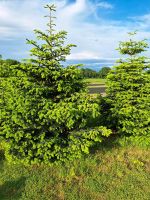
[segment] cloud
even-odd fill
[[[94,59],[99,59],[99,56],[92,52],[86,51],[82,51],[84,52],[75,53],[68,56],[68,59],[70,60],[79,59],[77,60],[89,59],[93,58]]]
[[[107,2],[106,2],[101,1],[96,4],[96,5],[101,8],[109,9],[113,9],[115,7],[113,5]]]
[[[117,51],[114,50],[118,47],[118,42],[127,39],[127,32],[129,32],[138,29],[140,32],[140,37],[150,37],[150,33],[147,31],[150,26],[150,15],[145,15],[138,18],[133,18],[123,22],[118,20],[105,19],[100,11],[103,10],[110,9],[116,12],[115,8],[113,4],[108,3],[108,1],[92,0],[77,0],[71,3],[68,3],[68,0],[57,0],[53,1],[47,0],[16,0],[8,1],[0,1],[0,35],[4,42],[0,44],[0,52],[7,47],[9,39],[15,41],[10,43],[12,51],[7,55],[14,57],[18,56],[21,57],[20,52],[22,53],[22,57],[26,56],[26,53],[29,47],[25,47],[25,38],[34,38],[33,29],[37,28],[42,30],[46,30],[46,19],[42,16],[46,15],[47,11],[42,7],[47,3],[55,3],[57,6],[57,10],[56,14],[57,18],[56,22],[57,24],[57,30],[66,30],[68,33],[68,42],[73,43],[78,46],[72,50],[72,54],[67,59],[93,59],[114,58],[119,57]],[[15,42],[17,45],[19,40],[19,46],[15,46]]]
[[[69,57],[69,59],[96,58],[119,57],[118,52],[114,50],[117,48],[119,41],[126,40],[128,37],[127,33],[138,29],[140,33],[136,38],[142,39],[145,37],[149,37],[149,32],[143,28],[144,22],[139,25],[138,20],[134,21],[131,20],[127,21],[109,20],[104,19],[100,11],[99,15],[99,19],[93,17],[96,15],[91,16],[93,13],[93,9],[95,13],[99,7],[103,7],[111,9],[115,6],[104,1],[96,1],[92,2],[87,0],[82,1],[80,0],[69,6],[66,6],[62,12],[62,10],[58,10],[60,18],[58,18],[58,24],[59,28],[63,28],[61,26],[62,23],[64,29],[68,31],[69,41],[77,44],[77,48],[73,50],[73,53]],[[73,12],[74,8],[82,3],[82,5],[77,12]],[[87,18],[92,16],[92,20],[88,21]]]
[[[147,14],[145,14],[141,16],[138,16],[130,17],[131,21],[132,19],[134,23],[135,22],[136,23],[138,27],[141,27],[139,28],[145,30],[150,28],[150,13]]]
[[[64,29],[68,31],[68,36],[69,42],[77,44],[77,48],[73,49],[73,53],[67,58],[72,59],[97,58],[109,57],[113,57],[114,50],[117,46],[118,39],[120,38],[120,41],[126,34],[126,32],[130,30],[130,28],[114,24],[117,22],[108,21],[104,20],[102,16],[98,20],[92,15],[99,7],[112,8],[114,6],[103,1],[98,1],[92,2],[88,0],[77,0],[76,2],[70,5],[66,5],[63,9],[58,10],[57,15],[58,13],[58,19],[57,23],[59,29]],[[92,17],[92,21],[87,21],[87,17]],[[114,56],[116,58],[116,52]]]
[[[76,0],[76,2],[72,4],[65,7],[62,11],[62,15],[66,15],[66,14],[71,17],[75,15],[77,15],[81,13],[82,12],[87,9],[87,3],[86,5],[87,1],[88,0]]]

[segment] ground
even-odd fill
[[[3,152],[1,149],[0,174],[0,200],[73,200],[144,200],[150,200],[150,149],[130,145],[122,146],[115,142],[113,138],[109,138],[103,145],[99,145],[92,150],[90,155],[88,155],[67,165],[66,164],[59,166],[39,166],[35,165],[28,167],[26,167],[20,164],[13,165],[8,163],[4,158]]]
[[[87,78],[89,79],[85,79],[87,83],[88,82],[90,84],[100,84],[104,85],[106,81],[106,79],[96,78]]]
[[[86,81],[88,84],[89,93],[93,95],[100,94],[104,96],[106,93],[105,94],[106,87],[105,83],[106,81],[105,79],[95,78],[89,78],[91,79],[86,79]]]

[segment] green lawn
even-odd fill
[[[89,94],[93,96],[94,97],[98,96],[96,95],[99,94],[100,94],[104,96],[106,95],[105,88],[106,90],[106,84],[105,86],[106,79],[95,78],[91,78],[89,79],[85,79],[85,80],[88,84]]]
[[[88,82],[90,84],[105,84],[106,80],[107,79],[94,78],[88,78],[90,79],[85,79],[87,83]]]
[[[3,151],[1,149],[0,171],[0,200],[150,200],[150,149],[143,149],[139,147],[128,146],[122,147],[115,143],[110,146],[110,138],[103,146],[95,148],[89,155],[68,165],[54,166],[53,167],[43,166],[39,167],[35,165],[30,167],[26,167],[22,165],[11,165],[6,162],[3,155]],[[114,139],[111,139],[111,144],[112,142]]]

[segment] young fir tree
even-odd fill
[[[9,78],[4,84],[6,89],[4,94],[5,102],[3,117],[2,128],[2,135],[9,145],[7,148],[7,158],[9,154],[13,160],[19,160],[25,163],[47,163],[70,160],[81,156],[81,152],[88,153],[90,147],[96,142],[101,142],[104,136],[108,136],[111,132],[104,127],[97,127],[88,129],[88,125],[93,119],[99,115],[99,109],[98,104],[92,101],[85,91],[85,85],[77,65],[72,65],[65,68],[62,66],[62,62],[66,60],[66,56],[70,54],[71,47],[75,45],[64,45],[67,32],[63,31],[56,33],[54,29],[54,25],[52,14],[55,9],[55,5],[47,5],[46,8],[49,8],[50,13],[47,33],[35,29],[35,33],[37,36],[37,41],[28,40],[28,43],[33,45],[31,52],[32,59],[27,63],[16,65],[16,69],[13,65],[13,70],[14,76]]]
[[[150,67],[149,59],[147,57],[138,55],[145,51],[148,46],[145,40],[137,41],[132,38],[136,33],[129,33],[130,37],[131,37],[129,41],[125,42],[121,42],[118,49],[121,54],[126,55],[125,59],[120,59],[117,64],[113,69],[108,76],[107,81],[107,87],[108,85],[107,94],[107,98],[111,106],[111,111],[112,115],[111,120],[116,122],[115,126],[119,132],[119,133],[124,134],[128,136],[134,136],[134,138],[146,138],[150,143],[150,76],[147,72]]]

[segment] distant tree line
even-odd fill
[[[0,56],[0,64],[4,64],[4,63],[8,65],[15,65],[20,64],[20,62],[14,59],[7,59],[5,60],[3,59],[1,53]]]
[[[97,71],[87,68],[82,68],[81,71],[84,78],[106,78],[107,74],[110,72],[111,68],[109,67],[103,67],[98,71]],[[0,55],[0,64],[4,64],[5,62],[5,64],[10,66],[11,65],[15,65],[20,64],[22,63],[17,60],[13,59],[3,59],[1,53]]]
[[[94,70],[86,68],[81,69],[83,77],[88,78],[106,78],[107,74],[110,72],[111,68],[109,67],[104,67],[102,68],[98,71],[98,72]]]
[[[111,68],[109,67],[103,67],[98,71],[96,71],[92,69],[86,68],[82,68],[81,71],[83,77],[86,78],[101,78],[105,79],[110,71],[111,71]],[[11,59],[6,59],[6,60],[2,58],[2,56],[0,53],[0,64],[4,64],[4,63],[9,66],[14,65],[21,64],[21,62],[17,61],[19,60]],[[147,70],[147,73],[150,74],[150,70]]]

